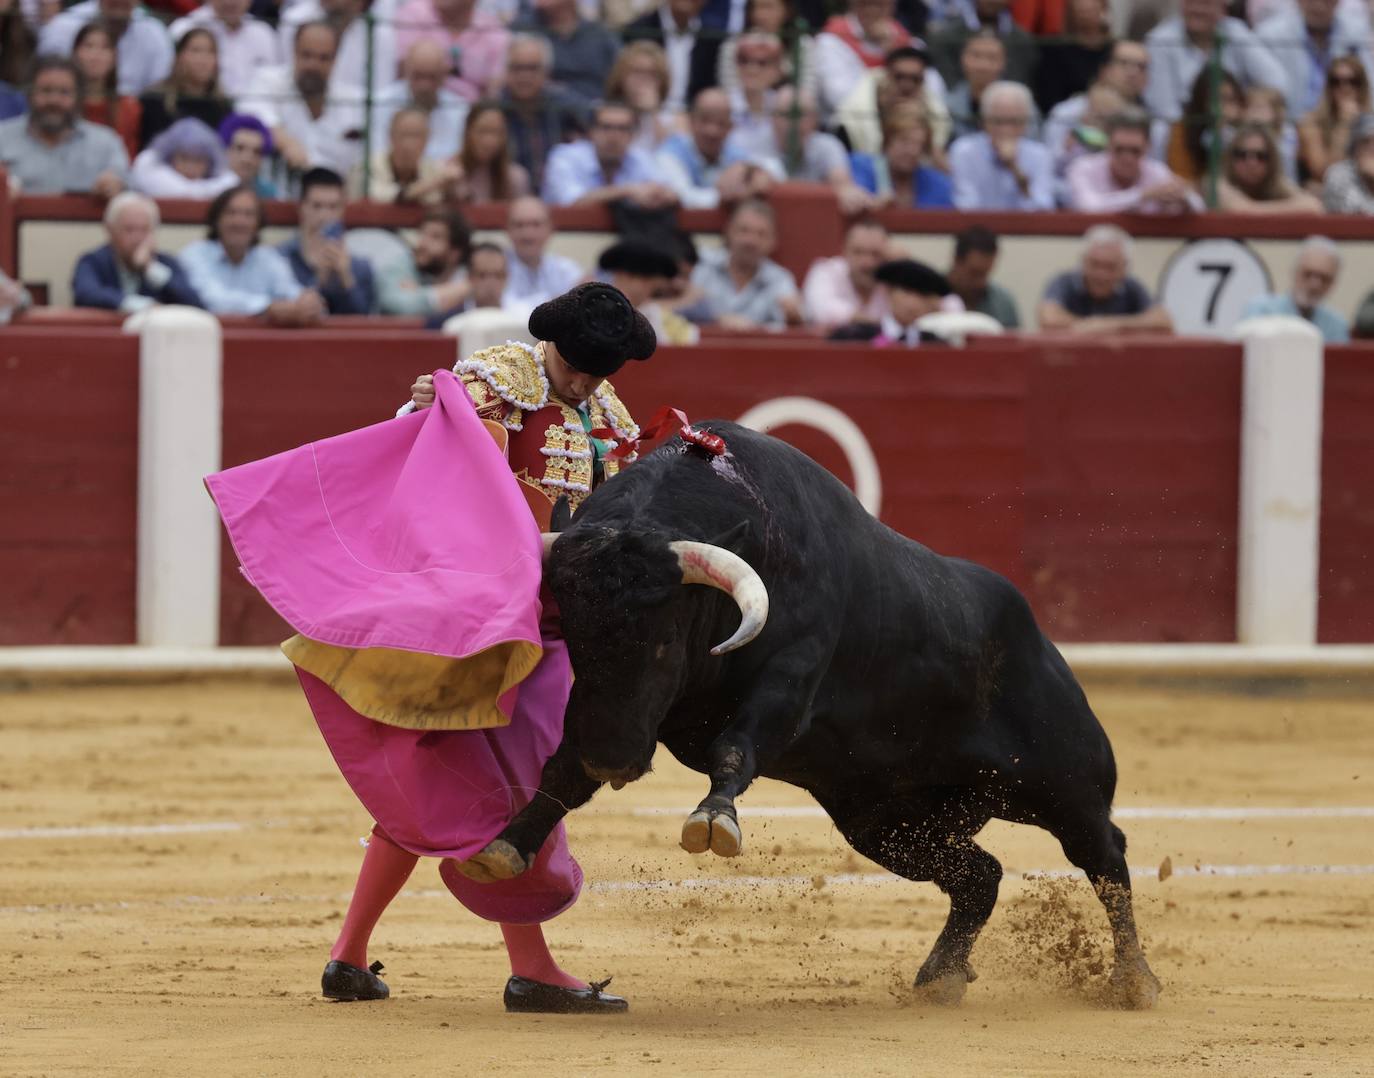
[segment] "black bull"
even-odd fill
[[[1116,947],[1111,986],[1121,1005],[1150,1006],[1159,991],[1136,936],[1123,834],[1109,819],[1117,774],[1110,743],[1064,659],[1038,628],[1026,601],[1006,579],[976,564],[938,555],[875,521],[835,477],[785,442],[721,421],[703,425],[726,439],[728,454],[718,458],[675,438],[592,495],[553,546],[545,569],[576,672],[561,745],[543,771],[540,792],[495,841],[462,868],[476,879],[507,878],[523,870],[565,812],[586,803],[606,780],[618,786],[647,772],[658,741],[686,765],[711,777],[710,793],[684,825],[684,848],[733,855],[741,846],[733,801],[761,774],[810,791],[856,851],[907,880],[935,882],[950,898],[949,919],[915,980],[937,998],[958,999],[973,976],[968,954],[995,904],[1003,869],[973,838],[992,817],[1040,826],[1058,838],[1068,860],[1086,872],[1107,911]],[[686,539],[715,544],[742,556],[767,586],[769,615],[758,638],[723,656],[712,655],[712,646],[735,630],[741,612],[722,590],[682,586],[682,569],[668,542]]]

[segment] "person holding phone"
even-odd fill
[[[342,220],[345,201],[344,180],[338,173],[326,168],[314,168],[307,171],[301,181],[298,232],[280,246],[279,250],[286,257],[298,282],[319,292],[330,314],[366,315],[376,310],[376,290],[371,266],[365,259],[350,257],[344,242],[345,231]]]

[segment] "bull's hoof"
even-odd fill
[[[513,845],[498,838],[467,861],[455,861],[456,868],[464,876],[476,882],[487,883],[514,878],[527,870],[526,861]]]
[[[915,997],[923,1002],[939,1006],[956,1006],[963,1001],[969,983],[978,977],[970,966],[963,969],[953,969],[938,975],[927,975],[924,970],[918,975],[915,984]]]
[[[727,814],[721,813],[714,814],[704,809],[698,809],[689,816],[683,825],[680,846],[689,853],[703,853],[709,850],[722,857],[735,857],[742,851],[742,833],[737,822]]]
[[[1157,1003],[1162,987],[1160,982],[1150,969],[1143,955],[1134,959],[1121,961],[1116,964],[1108,981],[1107,998],[1110,1004],[1121,1009],[1136,1010],[1152,1009]]]

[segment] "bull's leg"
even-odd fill
[[[988,819],[987,814],[967,809],[956,796],[931,805],[875,806],[870,803],[847,810],[831,811],[832,818],[855,850],[901,877],[915,881],[932,881],[951,898],[948,919],[915,979],[915,986],[928,1001],[943,1004],[959,1003],[976,974],[969,963],[970,953],[997,900],[1002,871],[999,861],[971,839]]]
[[[1134,918],[1130,878],[1125,856],[1126,838],[1110,821],[1105,807],[1097,807],[1059,822],[1047,821],[1048,828],[1060,842],[1067,858],[1086,873],[1106,911],[1114,939],[1114,966],[1109,983],[1113,1002],[1128,1009],[1149,1009],[1156,1002],[1162,986],[1149,967],[1140,944]]]
[[[567,813],[588,802],[602,784],[588,777],[581,763],[579,750],[566,739],[544,765],[539,789],[527,805],[519,811],[498,837],[467,861],[457,863],[457,869],[466,876],[479,882],[510,879],[525,871],[532,863],[552,831]]]
[[[742,848],[742,836],[734,802],[763,770],[783,754],[797,737],[815,686],[806,676],[818,667],[811,658],[789,653],[752,685],[735,721],[717,736],[710,747],[710,791],[682,826],[681,847],[691,853],[713,852],[726,858],[738,855]]]

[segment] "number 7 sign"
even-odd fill
[[[1176,332],[1183,334],[1224,337],[1238,321],[1249,301],[1272,290],[1270,276],[1264,262],[1246,243],[1232,239],[1204,239],[1189,242],[1171,257],[1161,273],[1158,291],[1159,300],[1172,317]]]

